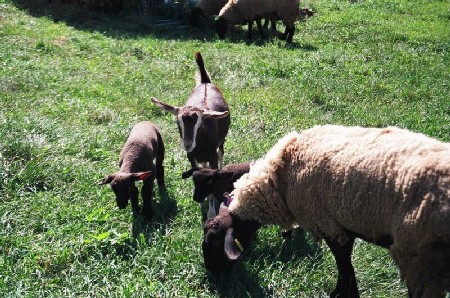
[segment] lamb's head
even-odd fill
[[[113,191],[114,191],[116,198],[116,202],[119,209],[124,209],[127,205],[130,198],[135,190],[135,181],[140,180],[145,180],[151,175],[151,171],[145,171],[147,172],[127,173],[123,173],[119,172],[112,174],[106,176],[99,184],[101,185],[110,184]]]
[[[184,171],[182,178],[184,179],[188,178],[192,176],[194,185],[193,198],[196,202],[201,202],[209,195],[213,194],[216,187],[216,183],[218,180],[223,181],[232,178],[233,173],[228,171],[218,170],[206,168],[194,168],[190,170],[185,172]]]
[[[204,260],[206,269],[213,273],[217,273],[226,270],[230,270],[239,258],[244,250],[249,247],[254,235],[261,225],[257,221],[251,220],[242,220],[237,216],[229,212],[228,208],[222,203],[220,207],[218,215],[213,218],[207,220],[204,226],[204,236],[202,246]]]
[[[198,132],[203,123],[203,119],[219,119],[225,117],[229,114],[228,111],[221,112],[189,106],[178,107],[169,105],[158,100],[152,97],[151,99],[153,103],[162,109],[169,112],[173,114],[177,117],[177,122],[180,135],[183,143],[183,147],[186,152],[191,152],[195,149],[196,145],[196,140]]]

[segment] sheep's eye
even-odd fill
[[[210,180],[208,179],[206,183],[208,184],[206,185],[211,185],[212,184],[212,180]]]

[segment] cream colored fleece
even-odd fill
[[[438,237],[450,237],[450,144],[433,139],[424,135],[393,127],[383,129],[326,125],[313,127],[300,133],[292,132],[279,141],[268,153],[265,157],[252,166],[250,172],[235,183],[234,198],[230,206],[230,211],[245,219],[255,219],[264,224],[277,224],[284,228],[298,225],[320,239],[323,234],[342,241],[347,239],[345,229],[361,234],[368,238],[374,239],[384,235],[392,235],[397,245],[412,245],[420,239],[430,239]],[[268,178],[273,180],[272,186]]]
[[[263,18],[268,17],[275,17],[281,20],[285,26],[292,26],[298,18],[300,13],[299,5],[300,1],[298,0],[229,0],[221,10],[218,15],[223,17],[232,25],[239,25],[244,23],[247,21],[254,21],[256,15]]]

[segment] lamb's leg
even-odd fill
[[[153,214],[152,198],[153,192],[153,187],[154,175],[152,175],[152,176],[143,181],[143,185],[142,188],[141,193],[143,200],[143,205],[142,212],[144,216],[148,218],[152,218]]]
[[[218,169],[223,169],[223,164],[224,148],[222,143],[217,150],[218,160]]]
[[[133,214],[137,215],[138,213],[139,215],[140,211],[138,203],[138,196],[139,192],[137,187],[133,185],[130,192],[130,198]]]
[[[324,238],[326,242],[334,256],[338,269],[338,279],[336,287],[330,295],[331,298],[338,297],[359,297],[354,270],[351,261],[351,255],[355,237],[349,235],[349,239],[342,245],[335,240],[326,237]]]
[[[293,40],[293,36],[295,32],[295,27],[293,24],[293,26],[289,28],[289,32],[286,39],[286,42],[290,44],[290,42],[291,44]]]
[[[160,144],[158,149],[159,149],[156,155],[155,162],[156,178],[159,190],[161,191],[165,191],[166,190],[164,178],[164,169],[163,165],[165,148],[161,138],[161,141],[159,141]]]

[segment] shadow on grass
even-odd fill
[[[255,243],[244,255],[242,259],[234,267],[231,271],[218,274],[207,273],[207,282],[209,282],[211,292],[215,292],[221,297],[239,297],[243,296],[256,297],[271,297],[275,295],[270,289],[263,287],[259,282],[259,278],[258,273],[266,268],[268,264],[273,264],[279,262],[286,264],[290,262],[298,262],[313,255],[317,259],[322,259],[322,251],[319,245],[305,237],[305,232],[301,229],[296,229],[293,234],[292,238],[282,241],[281,246],[269,246],[262,244],[256,239]]]
[[[108,37],[126,39],[133,39],[139,37],[150,36],[161,39],[192,40],[212,40],[217,38],[212,30],[193,28],[189,27],[186,21],[182,20],[167,19],[163,16],[149,16],[145,17],[140,14],[123,13],[118,15],[107,14],[91,11],[67,4],[50,4],[45,0],[11,0],[20,9],[26,11],[29,15],[40,18],[45,17],[55,22],[62,22],[79,30],[100,33]]]
[[[74,6],[66,4],[54,4],[48,3],[48,0],[11,0],[20,9],[35,17],[45,17],[55,22],[62,22],[79,30],[91,32],[100,33],[108,37],[123,39],[134,39],[138,37],[152,36],[153,38],[172,40],[195,40],[205,42],[214,42],[219,40],[216,35],[214,29],[214,22],[211,17],[202,21],[199,27],[190,27],[185,20],[171,20],[161,16],[148,16],[125,14],[114,15],[94,12]],[[266,32],[266,38],[262,39],[257,31],[253,27],[253,40],[249,42],[247,39],[247,26],[242,27],[236,26],[227,36],[226,41],[232,43],[245,43],[249,45],[261,46],[272,42],[276,43],[278,42],[281,48],[295,49],[307,51],[314,51],[318,49],[311,45],[294,42],[288,46],[284,41],[279,40],[275,35],[282,34],[270,33]],[[294,39],[301,39],[300,35],[296,35]]]
[[[177,201],[170,197],[169,193],[165,190],[163,191],[159,191],[159,201],[153,201],[153,218],[149,219],[141,215],[133,215],[132,235],[133,239],[139,240],[138,238],[143,235],[147,243],[149,242],[152,234],[157,230],[163,230],[172,223],[172,219],[177,213]]]

